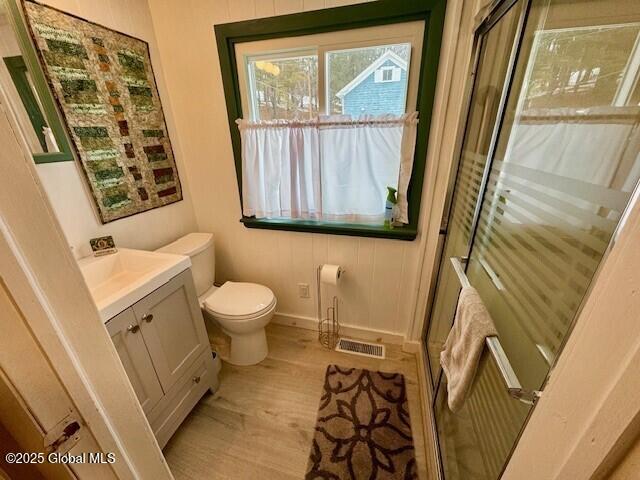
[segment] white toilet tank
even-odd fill
[[[190,257],[192,265],[192,272],[198,297],[213,286],[215,278],[215,251],[213,234],[207,233],[190,233],[167,245],[158,249],[158,252],[184,255]]]

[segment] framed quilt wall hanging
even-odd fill
[[[93,196],[102,224],[182,200],[181,186],[150,59],[147,42],[35,2],[25,0],[23,4],[28,25],[46,75],[66,124],[71,139]]]

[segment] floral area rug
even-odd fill
[[[417,479],[417,473],[404,378],[401,374],[380,372],[329,365],[326,371],[324,390],[320,403],[314,438],[306,476],[307,480],[325,479],[340,480]]]

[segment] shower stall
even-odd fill
[[[618,224],[640,177],[640,3],[635,0],[506,0],[493,2],[476,24],[466,120],[459,134],[457,162],[441,227],[441,256],[424,335],[433,394],[433,410],[443,477],[447,480],[496,480],[501,475],[569,334],[600,265],[614,239]],[[500,334],[489,342],[483,354],[472,392],[461,411],[454,413],[448,409],[446,379],[440,366],[439,356],[454,319],[458,295],[462,284],[475,286],[488,309]]]

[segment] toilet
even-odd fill
[[[228,281],[220,287],[214,286],[215,272],[215,249],[213,235],[209,233],[191,233],[157,250],[159,252],[190,256],[195,286],[204,317],[217,322],[226,334],[231,337],[231,345],[229,363],[242,366],[254,365],[262,361],[268,355],[268,349],[265,328],[274,315],[277,301],[272,291],[263,285],[252,283]]]

